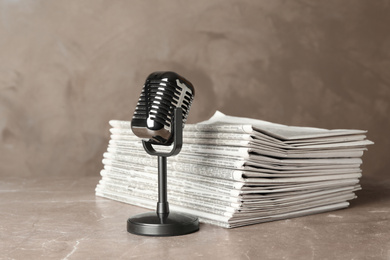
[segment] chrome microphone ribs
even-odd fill
[[[137,105],[132,119],[131,126],[134,134],[143,139],[156,144],[169,145],[173,142],[173,129],[171,123],[173,120],[174,109],[180,107],[183,113],[183,126],[187,119],[189,110],[193,100],[194,94],[194,87],[188,80],[174,72],[166,71],[168,72],[155,72],[149,75],[146,80],[144,85]]]

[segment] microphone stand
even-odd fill
[[[182,145],[182,133],[183,129],[182,125],[182,109],[177,107],[174,111],[173,130],[174,137],[173,146],[170,152],[159,152],[154,149],[151,142],[147,141],[143,141],[143,146],[146,152],[151,155],[158,156],[158,200],[156,212],[149,212],[137,215],[132,217],[127,220],[127,231],[133,234],[151,236],[172,236],[188,234],[199,230],[199,222],[197,217],[181,213],[170,212],[167,196],[167,157],[176,155],[180,152]]]

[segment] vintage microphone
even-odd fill
[[[199,222],[197,217],[181,213],[170,212],[167,197],[167,157],[176,155],[180,152],[182,145],[182,132],[194,95],[194,87],[190,82],[176,73],[167,71],[168,72],[154,72],[147,77],[131,122],[131,128],[134,134],[143,139],[142,141],[144,149],[148,154],[158,156],[158,200],[156,212],[149,212],[130,217],[127,221],[127,231],[134,234],[152,236],[171,236],[188,234],[199,230]],[[154,149],[152,145],[173,146],[169,152],[159,152]]]

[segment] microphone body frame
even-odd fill
[[[148,154],[156,156],[167,157],[176,155],[181,151],[183,140],[182,142],[183,128],[183,124],[181,119],[182,117],[182,109],[179,107],[174,109],[173,131],[174,138],[173,142],[173,146],[170,152],[159,152],[154,149],[152,145],[153,144],[152,142],[143,140],[142,143],[145,150]]]
[[[177,155],[181,151],[182,145],[182,140],[183,126],[181,118],[182,118],[182,108],[175,108],[174,112],[173,129],[173,133],[174,137],[173,146],[170,152],[159,152],[154,149],[152,145],[152,142],[143,140],[142,143],[145,150],[149,155],[158,156],[158,200],[156,212],[163,217],[167,214],[169,214],[169,204],[167,198],[167,157]]]
[[[183,135],[182,109],[179,107],[174,109],[173,128],[173,140],[171,152],[159,152],[154,149],[151,141],[142,141],[145,150],[149,155],[158,156],[158,200],[156,210],[156,212],[149,212],[137,215],[132,217],[127,220],[127,231],[132,234],[148,236],[174,236],[183,235],[195,232],[199,230],[199,221],[197,217],[181,213],[170,212],[167,196],[167,157],[176,155],[181,151]]]

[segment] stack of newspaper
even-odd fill
[[[254,119],[227,116],[217,111],[210,120],[196,124],[187,124],[184,129],[183,148],[179,155],[168,158],[168,199],[171,211],[179,211],[198,216],[203,222],[229,228],[329,211],[344,208],[349,205],[348,201],[356,198],[355,191],[361,189],[359,182],[363,152],[372,142],[366,139],[366,130],[330,130],[315,128],[287,126]],[[121,121],[111,120],[111,139],[103,160],[104,168],[101,172],[102,178],[96,188],[96,195],[152,209],[156,209],[157,195],[157,157],[148,155],[143,149],[141,140],[132,133],[129,121]],[[153,146],[158,150],[162,146]]]

